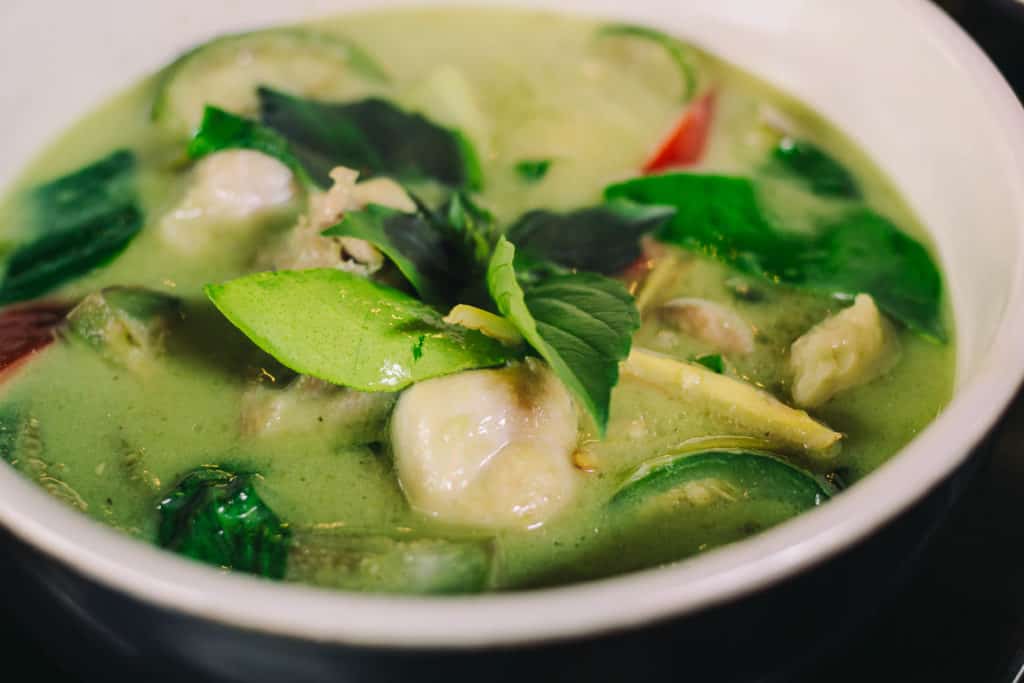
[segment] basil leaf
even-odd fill
[[[593,418],[601,436],[605,434],[609,417],[611,389],[618,383],[619,362],[628,356],[634,332],[639,328],[640,318],[630,294],[619,282],[601,276],[587,273],[555,274],[524,285],[520,282],[515,268],[516,248],[502,237],[494,251],[487,274],[488,289],[500,312],[513,324],[532,347],[552,368]]]
[[[432,179],[448,186],[476,188],[480,183],[479,163],[471,144],[459,133],[439,126],[419,114],[405,112],[383,99],[373,98],[347,103],[331,103],[297,98],[266,88],[259,88],[261,120],[289,142],[294,153],[315,181],[324,187],[329,184],[328,172],[338,164],[356,169],[366,178],[376,175],[389,175],[404,180]]]
[[[537,182],[545,177],[552,163],[551,159],[539,159],[537,160],[524,160],[519,162],[515,165],[515,169],[521,179],[529,183]]]
[[[841,299],[851,299],[859,293],[869,293],[886,313],[927,338],[944,341],[946,336],[941,319],[942,279],[926,248],[881,216],[866,208],[858,208],[824,224],[814,236],[785,232],[775,227],[759,208],[754,183],[744,178],[712,175],[672,174],[634,179],[606,188],[607,198],[625,198],[642,203],[673,204],[678,210],[677,215],[658,232],[658,239],[715,257],[741,270],[777,282],[825,293]]]
[[[333,269],[257,273],[221,284],[206,285],[205,292],[224,316],[266,352],[296,372],[364,391],[395,391],[418,381],[470,369],[498,366],[516,356],[500,343],[478,332],[446,324],[433,308],[402,292],[349,273]]]
[[[851,173],[846,168],[820,148],[810,142],[784,137],[773,150],[772,157],[779,167],[801,181],[814,193],[822,196],[852,199],[860,199],[862,195],[859,185]]]
[[[651,28],[645,26],[629,24],[612,24],[601,27],[598,32],[599,37],[615,36],[630,37],[651,42],[663,48],[678,68],[683,86],[683,102],[689,102],[697,93],[699,82],[699,71],[696,61],[694,49],[689,45],[673,37]]]
[[[246,149],[260,152],[276,159],[290,168],[307,188],[315,184],[299,160],[292,151],[287,140],[272,130],[258,123],[215,107],[207,106],[200,127],[191,141],[187,150],[189,157],[195,160],[210,154],[230,149]]]
[[[507,233],[508,239],[514,243],[521,254],[535,260],[547,260],[569,268],[608,274],[619,273],[643,255],[639,240],[644,234],[658,230],[675,215],[676,209],[669,206],[644,205],[624,200],[614,200],[604,205],[582,209],[563,214],[542,210],[534,210],[521,217]]]
[[[58,232],[76,227],[104,215],[109,215],[115,209],[135,204],[135,181],[136,157],[130,150],[117,150],[109,155],[78,170],[34,188],[29,195],[32,211],[31,215],[38,232]]]
[[[237,475],[216,467],[203,467],[190,472],[158,505],[159,514],[158,543],[163,547],[206,563],[276,579],[283,578],[286,568],[290,530],[266,504],[255,489],[250,475]]]
[[[694,357],[692,361],[718,374],[724,374],[725,369],[724,360],[721,354],[708,354]]]
[[[417,213],[412,214],[377,205],[369,205],[361,210],[347,212],[340,223],[323,232],[326,236],[359,238],[370,242],[389,258],[425,301],[432,302],[443,302],[449,300],[448,284],[449,278],[445,244],[442,236],[434,226]]]

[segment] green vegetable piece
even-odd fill
[[[266,352],[293,371],[364,391],[395,391],[418,381],[470,369],[501,365],[518,354],[478,332],[444,323],[439,312],[414,298],[399,291],[346,272],[333,269],[257,273],[221,284],[206,285],[205,292],[222,314]]]
[[[119,254],[139,232],[143,223],[143,216],[135,206],[125,206],[111,213],[97,216],[81,224],[56,232],[47,234],[17,248],[8,261],[6,271],[0,284],[0,305],[36,297],[109,262]]]
[[[14,404],[5,404],[0,407],[0,460],[10,464],[15,464],[19,436],[21,432],[21,426],[22,420],[20,411]]]
[[[289,557],[287,580],[347,590],[413,594],[461,594],[481,592],[489,586],[493,571],[494,549],[492,540],[455,540],[403,537],[399,535],[326,532],[305,532],[296,534]]]
[[[383,99],[373,98],[347,103],[331,103],[297,98],[266,88],[259,88],[261,121],[288,140],[294,153],[315,181],[325,186],[329,183],[329,170],[339,165],[357,169],[365,179],[377,175],[388,175],[403,180],[434,180],[449,186],[476,189],[479,185],[479,162],[468,139],[436,124],[419,114],[405,112]]]
[[[794,515],[825,502],[833,495],[827,485],[811,474],[767,453],[734,449],[718,449],[694,453],[675,454],[655,459],[639,467],[620,487],[609,502],[612,509],[622,509],[638,504],[648,504],[667,497],[700,505],[721,502],[772,500],[791,507]]]
[[[67,316],[67,331],[74,337],[81,340],[101,353],[110,361],[137,370],[141,369],[163,351],[165,338],[172,325],[181,318],[183,311],[182,303],[178,298],[155,291],[132,287],[111,287],[88,295]]]
[[[862,195],[859,185],[851,173],[846,168],[820,148],[812,143],[784,137],[774,149],[772,154],[773,158],[782,169],[799,179],[814,193],[822,196],[849,199],[860,199]]]
[[[245,149],[257,151],[277,159],[290,168],[307,187],[316,186],[300,161],[293,153],[287,140],[272,130],[258,123],[214,107],[206,107],[201,125],[188,146],[188,157],[196,160],[213,153],[231,149]]]
[[[256,91],[259,86],[285,88],[292,92],[311,93],[344,79],[351,73],[370,82],[385,83],[391,80],[382,66],[355,42],[342,36],[290,28],[252,32],[218,37],[187,52],[166,68],[158,86],[151,117],[167,130],[183,136],[192,134],[200,123],[205,107],[211,105],[242,115],[254,115],[258,109]]]
[[[528,183],[533,183],[538,182],[544,178],[549,170],[552,163],[551,159],[538,159],[534,160],[522,160],[515,165],[515,170],[522,180]]]
[[[32,221],[38,233],[61,232],[109,215],[116,209],[135,205],[135,180],[136,157],[130,150],[117,150],[109,155],[78,170],[34,188],[29,194]]]
[[[724,360],[721,354],[706,354],[693,359],[694,362],[718,374],[724,374],[725,370]]]
[[[753,183],[746,178],[695,174],[670,174],[633,179],[605,189],[608,199],[625,198],[648,204],[673,204],[679,211],[656,235],[660,240],[715,257],[745,272],[777,282],[824,293],[849,301],[861,292],[871,294],[881,309],[924,337],[943,342],[947,338],[941,320],[942,279],[925,246],[905,234],[885,218],[866,208],[857,208],[824,225],[814,236],[785,232],[775,227],[760,209]]]
[[[508,231],[507,236],[521,254],[535,260],[547,260],[568,268],[607,274],[619,273],[643,255],[639,239],[645,234],[659,230],[676,215],[676,208],[669,206],[644,205],[625,200],[615,200],[603,205],[586,208],[562,214],[544,210],[534,210],[521,217]]]
[[[190,472],[158,505],[159,516],[158,541],[160,546],[200,561],[219,566],[275,579],[283,578],[285,574],[290,530],[264,502],[253,485],[254,476],[232,473],[217,467],[203,467]]]
[[[601,436],[605,435],[609,414],[611,389],[618,383],[619,363],[629,355],[633,334],[640,326],[640,316],[628,291],[616,281],[589,273],[549,274],[530,282],[520,282],[516,266],[516,250],[511,242],[501,238],[492,257],[487,276],[488,289],[499,310],[514,326],[539,355],[544,358],[592,417]]]
[[[625,24],[612,24],[601,27],[598,31],[598,37],[608,37],[612,36],[629,37],[649,41],[663,48],[678,67],[683,87],[683,101],[688,102],[694,98],[697,93],[699,85],[699,70],[694,49],[689,45],[673,37],[651,28],[639,25]]]
[[[450,280],[446,246],[441,235],[431,223],[418,214],[411,214],[378,205],[370,205],[361,210],[347,212],[340,223],[325,231],[323,235],[340,237],[344,236],[362,239],[371,243],[393,262],[399,270],[426,302],[443,302],[449,300],[450,292],[446,291]]]

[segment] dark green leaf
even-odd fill
[[[673,37],[651,28],[643,26],[630,24],[610,24],[600,28],[597,36],[619,36],[630,37],[649,41],[663,48],[678,67],[683,85],[683,102],[689,102],[697,93],[699,82],[699,70],[697,66],[693,48],[685,43]]]
[[[110,213],[115,210],[135,203],[135,179],[136,159],[134,154],[127,150],[118,150],[106,157],[69,174],[51,181],[32,190],[30,196],[33,223],[38,232],[58,232],[76,227]]]
[[[619,364],[629,353],[633,333],[639,328],[640,318],[632,297],[619,282],[589,273],[554,274],[522,284],[517,276],[515,249],[512,243],[502,238],[495,249],[487,274],[488,289],[499,310],[517,329],[538,354],[546,361],[592,416],[601,435],[605,433],[608,422],[611,390],[618,382]]]
[[[193,159],[198,159],[210,154],[229,149],[245,149],[257,151],[277,159],[290,168],[307,186],[314,184],[308,173],[290,148],[288,141],[274,131],[260,124],[215,107],[206,107],[201,125],[189,145],[188,154]]]
[[[543,210],[534,210],[522,216],[508,232],[507,236],[521,254],[535,260],[548,260],[568,268],[607,274],[620,272],[636,261],[642,254],[640,239],[644,234],[658,230],[676,214],[676,208],[669,206],[644,205],[624,200],[615,200],[606,204],[562,214]]]
[[[290,531],[260,497],[253,485],[253,476],[235,474],[216,467],[204,467],[190,472],[158,506],[159,516],[158,543],[163,547],[206,563],[272,578],[282,578],[285,574]]]
[[[17,248],[9,260],[0,288],[0,305],[36,297],[66,282],[110,261],[122,251],[141,229],[144,218],[135,205],[123,207],[111,213],[94,216],[86,222],[54,233],[50,233]]]
[[[695,362],[712,371],[718,374],[723,374],[725,369],[724,360],[721,354],[706,354],[693,359]]]
[[[500,343],[474,330],[446,324],[435,309],[400,291],[336,269],[257,273],[204,289],[224,316],[261,348],[293,371],[364,391],[395,391],[415,382],[460,371],[500,365],[518,356]]]
[[[537,182],[545,177],[552,163],[551,159],[540,159],[536,160],[524,160],[519,162],[515,165],[515,169],[518,174],[524,181],[532,183]]]
[[[338,164],[356,169],[365,177],[388,175],[403,180],[431,179],[450,186],[474,188],[479,185],[479,164],[472,146],[464,136],[435,124],[419,114],[405,112],[383,99],[374,98],[348,103],[330,103],[297,98],[262,87],[259,91],[261,120],[287,140],[295,154],[314,180],[323,185],[329,184],[328,172]]]
[[[814,193],[823,196],[853,199],[861,199],[861,192],[858,183],[849,171],[836,160],[814,144],[786,137],[773,149],[773,158],[781,168],[800,180]]]
[[[608,198],[626,198],[643,203],[675,205],[679,212],[657,235],[661,240],[716,257],[744,271],[777,282],[819,291],[848,301],[859,293],[871,294],[880,308],[912,329],[931,339],[945,340],[941,316],[942,281],[940,273],[925,247],[904,233],[886,219],[866,208],[851,210],[838,219],[823,224],[814,236],[778,230],[761,211],[752,182],[746,178],[684,174],[670,174],[633,179],[607,188]]]

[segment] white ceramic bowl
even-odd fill
[[[1024,113],[1006,83],[974,44],[945,16],[925,0],[512,0],[506,4],[585,12],[650,24],[685,36],[802,98],[853,136],[897,182],[933,235],[946,272],[956,314],[959,370],[956,397],[945,412],[896,458],[831,503],[765,533],[674,566],[588,584],[516,594],[437,599],[342,594],[221,573],[136,542],[63,507],[9,469],[0,467],[0,522],[20,538],[96,582],[153,604],[231,625],[331,643],[442,648],[524,643],[583,636],[647,623],[743,597],[815,565],[879,529],[952,474],[989,429],[1013,395],[1024,372]],[[132,0],[6,0],[0,8],[0,126],[5,152],[0,162],[0,185],[6,185],[40,147],[90,108],[191,45],[216,33],[354,9],[401,4],[390,0],[183,0],[155,3]]]

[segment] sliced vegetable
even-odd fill
[[[715,109],[715,92],[710,92],[694,102],[683,114],[643,166],[643,172],[648,175],[668,169],[688,166],[699,162],[703,155],[709,137]]]
[[[395,391],[417,381],[464,370],[500,365],[518,355],[497,341],[473,330],[446,324],[433,308],[399,291],[340,270],[316,269],[257,273],[218,285],[208,285],[204,290],[223,315],[266,352],[296,372],[365,391]]]
[[[181,299],[145,288],[129,287],[110,287],[87,296],[68,315],[67,329],[74,337],[83,341],[98,351],[110,361],[140,371],[163,350],[165,337],[174,323],[181,318],[183,311]]]
[[[556,274],[543,277],[531,282],[521,282],[515,265],[516,248],[503,237],[495,249],[487,275],[488,289],[499,310],[514,326],[539,355],[544,358],[592,417],[601,436],[605,434],[608,421],[611,389],[618,383],[619,362],[629,354],[633,333],[639,328],[640,320],[631,295],[618,281],[587,273]]]
[[[203,467],[190,472],[157,506],[159,514],[158,543],[165,548],[206,563],[272,578],[282,578],[285,573],[290,530],[264,502],[253,485],[254,476],[233,473],[218,467]]]
[[[717,449],[694,453],[674,454],[643,463],[620,487],[609,503],[614,509],[654,501],[664,496],[701,506],[716,502],[732,503],[737,501],[772,500],[791,507],[793,515],[819,505],[829,499],[832,493],[823,482],[811,474],[767,453],[734,449]]]
[[[530,183],[534,183],[543,179],[549,170],[552,163],[551,159],[543,159],[529,160],[521,160],[515,165],[515,169],[520,178],[526,182]]]
[[[855,209],[826,224],[814,236],[785,232],[775,227],[760,209],[753,183],[746,178],[709,175],[671,174],[634,179],[606,189],[608,199],[625,198],[642,203],[676,206],[677,214],[657,235],[658,239],[718,258],[746,272],[779,282],[828,294],[848,301],[861,292],[871,294],[881,309],[923,336],[944,342],[946,336],[941,319],[942,276],[924,246],[901,231],[888,220],[866,208]]]
[[[377,98],[345,103],[332,103],[298,98],[266,88],[258,90],[261,120],[289,142],[292,150],[315,181],[322,186],[329,185],[329,171],[338,165],[354,168],[365,178],[387,174],[402,180],[434,180],[453,187],[477,188],[480,184],[479,164],[471,143],[458,133],[437,125],[421,115],[404,111],[385,100]]]
[[[695,52],[692,47],[673,37],[651,28],[639,25],[625,24],[612,24],[601,27],[598,32],[598,37],[628,37],[652,42],[665,50],[668,55],[677,66],[682,80],[683,90],[683,101],[688,102],[696,95],[699,84],[699,70],[697,64]]]
[[[33,354],[43,349],[56,339],[55,331],[63,322],[71,306],[62,303],[54,302],[39,302],[23,306],[7,308],[0,312],[0,375],[8,373]]]
[[[712,411],[728,418],[740,431],[766,439],[778,447],[805,453],[819,459],[828,459],[835,455],[842,435],[811,418],[806,412],[794,409],[782,403],[769,394],[747,383],[714,372],[697,364],[681,362],[644,349],[633,349],[622,368],[623,375],[657,386],[671,395],[698,399]]]
[[[773,158],[781,168],[800,180],[814,193],[823,196],[851,199],[858,199],[862,197],[859,185],[854,177],[845,167],[819,147],[810,142],[784,137],[774,149],[772,154]]]
[[[316,185],[298,158],[292,153],[288,141],[272,130],[258,123],[214,107],[206,107],[200,126],[188,147],[188,153],[191,159],[200,159],[210,154],[230,149],[245,149],[257,151],[277,159],[287,166],[307,187]]]
[[[387,534],[322,531],[323,532],[296,532],[288,560],[287,580],[341,589],[391,593],[424,594],[459,594],[480,592],[490,585],[494,560],[493,541],[488,539],[453,540],[409,537],[397,534]]]
[[[476,330],[507,345],[516,346],[524,343],[524,339],[515,327],[507,319],[471,305],[458,304],[444,317],[444,322]]]
[[[344,37],[297,29],[278,29],[225,36],[214,39],[184,54],[168,67],[158,88],[152,111],[153,119],[169,130],[183,136],[192,134],[199,125],[206,105],[211,105],[242,115],[253,115],[259,110],[255,90],[260,86],[280,88],[305,96],[317,95],[352,74],[373,82],[383,83],[389,80],[388,74],[372,57],[354,42]]]
[[[514,243],[521,256],[553,262],[568,268],[607,274],[619,273],[640,258],[643,252],[639,241],[643,235],[663,228],[676,213],[672,206],[643,205],[628,201],[616,200],[603,205],[578,210],[564,214],[543,210],[530,211],[519,219],[508,231],[507,238]]]
[[[32,221],[37,233],[61,232],[109,215],[118,209],[135,204],[135,184],[136,158],[132,151],[122,149],[69,174],[48,182],[33,189],[29,195],[32,211]]]

